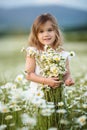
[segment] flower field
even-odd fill
[[[57,108],[55,108],[54,102],[47,102],[44,97],[44,93],[41,88],[37,90],[39,91],[36,91],[35,87],[29,87],[29,83],[30,82],[25,79],[24,69],[25,65],[25,54],[21,53],[21,48],[27,44],[27,37],[23,36],[17,37],[9,37],[1,38],[0,41],[0,94],[0,130],[87,130],[87,43],[81,42],[82,43],[74,42],[68,42],[64,44],[66,50],[73,50],[76,54],[76,55],[70,62],[70,67],[72,75],[75,81],[75,85],[70,87],[66,86],[63,86],[63,101],[59,102],[58,101]]]

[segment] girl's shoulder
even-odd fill
[[[69,52],[64,49],[63,46],[59,46],[57,50],[61,57],[62,56],[64,58],[68,58],[69,56]]]
[[[60,45],[57,49],[57,50],[60,55],[61,56],[66,59],[68,58],[69,60],[73,57],[75,56],[75,52],[73,51],[67,51],[61,46]]]
[[[63,58],[67,59],[68,58],[70,60],[75,56],[75,52],[73,51],[68,52],[70,51],[62,51],[60,54]]]
[[[61,56],[65,58],[67,58],[71,55],[70,54],[68,51],[64,50],[63,49],[60,53]]]
[[[28,56],[35,57],[38,52],[37,48],[30,46],[26,48],[27,57]]]
[[[26,51],[33,50],[33,51],[38,50],[36,48],[32,46],[28,46],[26,49]]]

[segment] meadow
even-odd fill
[[[25,61],[26,54],[24,52],[20,52],[22,48],[27,46],[28,36],[23,35],[20,35],[16,36],[11,36],[1,37],[0,40],[0,130],[86,130],[87,128],[87,42],[82,41],[78,41],[74,42],[66,41],[64,43],[65,50],[70,51],[74,51],[75,53],[75,57],[73,57],[70,61],[70,66],[72,77],[73,77],[75,81],[75,85],[70,87],[65,87],[64,92],[64,98],[66,106],[66,108],[64,107],[64,103],[59,101],[58,106],[58,111],[57,109],[55,113],[55,108],[53,103],[51,102],[46,103],[44,99],[43,93],[42,90],[35,92],[32,93],[31,88],[29,88],[29,82],[25,79],[24,75]],[[55,118],[58,118],[58,122],[55,123]],[[37,98],[39,100],[36,100],[36,96]]]
[[[21,52],[21,50],[24,46],[26,48],[28,41],[28,36],[23,35],[20,35],[16,36],[9,36],[0,38],[0,83],[5,82],[5,78],[8,82],[9,78],[11,80],[18,74],[23,72],[24,71],[25,59],[26,55],[25,54]],[[80,41],[76,42],[75,41],[73,42],[65,41],[64,44],[65,50],[70,51],[75,51],[76,55],[74,59],[71,60],[70,64],[71,70],[73,74],[73,76],[77,76],[75,75],[80,74],[86,73],[86,68],[87,60],[86,55],[87,57],[87,44],[86,40],[85,42]]]

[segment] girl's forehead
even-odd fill
[[[46,27],[53,27],[53,25],[51,21],[46,21],[45,23],[41,24],[40,23],[39,29]]]

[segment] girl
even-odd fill
[[[58,104],[62,101],[64,101],[63,88],[63,82],[66,86],[70,86],[74,84],[74,82],[72,78],[71,77],[69,66],[69,62],[68,53],[62,49],[62,40],[57,22],[55,18],[50,14],[43,14],[39,16],[38,16],[34,22],[29,36],[29,47],[25,50],[27,51],[25,69],[26,75],[26,79],[30,81],[30,87],[35,89],[36,90],[41,88],[41,86],[45,86],[43,90],[44,92],[44,97],[47,102],[46,102],[49,106],[49,103],[51,103],[55,104],[55,111],[53,115],[49,117],[49,121],[47,116],[47,118],[46,118],[42,116],[38,117],[38,122],[36,128],[37,130],[38,128],[38,123],[40,122],[41,129],[47,130],[50,127],[57,127],[59,130],[61,126],[59,123],[60,119],[60,113],[59,116],[56,112],[57,108],[58,110],[60,106]],[[45,46],[50,46],[58,55],[62,55],[63,58],[64,56],[65,62],[65,68],[66,70],[61,81],[60,78],[57,76],[50,77],[44,76],[42,75],[41,70],[41,65],[43,65],[43,63],[40,59],[44,53],[44,50],[46,54]],[[44,125],[44,121],[45,123],[45,128]],[[66,107],[66,105],[63,106]],[[50,66],[51,62],[49,65]],[[64,118],[67,116],[63,117]],[[61,128],[64,129],[66,128]],[[39,121],[41,120],[43,121]],[[49,57],[48,58],[49,60]],[[49,88],[51,89],[48,89]]]
[[[38,89],[39,84],[42,84],[47,85],[51,88],[52,92],[52,93],[50,92],[48,96],[49,97],[49,95],[57,95],[56,103],[58,98],[59,88],[61,88],[61,84],[64,82],[65,85],[70,86],[74,84],[74,82],[72,78],[71,78],[69,66],[68,56],[66,52],[62,49],[62,39],[60,34],[59,27],[58,27],[56,19],[50,14],[43,14],[39,16],[35,19],[35,20],[32,26],[32,27],[29,38],[29,47],[27,48],[26,65],[25,64],[26,79],[31,81],[30,84],[31,87],[37,87]],[[65,74],[64,75],[62,80],[59,80],[59,77],[43,77],[40,73],[40,67],[38,63],[37,64],[38,56],[36,59],[37,52],[40,56],[44,50],[44,46],[46,46],[47,45],[51,47],[51,48],[55,50],[57,49],[57,53],[65,56],[66,58],[66,70],[67,70]],[[49,101],[53,101],[49,98],[48,100]],[[32,50],[33,52],[31,55]],[[54,96],[53,99],[55,98]]]

